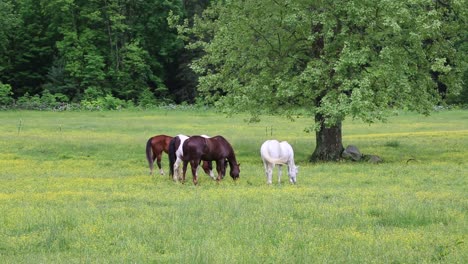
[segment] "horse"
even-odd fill
[[[234,151],[230,143],[222,136],[216,136],[211,138],[207,138],[200,136],[192,136],[183,142],[183,152],[184,154],[182,158],[183,162],[183,176],[182,180],[185,181],[185,177],[188,163],[190,162],[193,178],[194,185],[198,185],[198,178],[197,171],[200,161],[216,161],[218,175],[216,180],[219,182],[225,175],[226,165],[226,159],[230,166],[230,176],[235,180],[239,179],[240,169]]]
[[[275,165],[278,165],[278,183],[281,183],[282,165],[287,164],[288,168],[289,181],[294,184],[296,183],[296,176],[298,172],[298,168],[294,162],[294,154],[293,149],[289,143],[285,141],[280,142],[276,140],[266,140],[262,145],[260,149],[261,157],[263,161],[264,166],[267,179],[267,184],[272,184],[272,179],[273,169]]]
[[[169,159],[169,165],[170,175],[172,175],[174,181],[178,181],[180,175],[179,170],[180,163],[182,162],[183,152],[183,147],[182,149],[183,143],[190,137],[185,135],[179,134],[172,139],[169,144],[169,153],[168,151]],[[209,175],[213,179],[215,179],[214,173],[212,171],[212,166],[211,162],[204,161],[202,167],[205,173]],[[202,137],[208,138],[210,136],[202,135]]]
[[[160,170],[160,174],[164,176],[164,172],[161,166],[161,161],[162,153],[163,151],[167,153],[168,153],[169,149],[169,144],[172,139],[172,137],[171,136],[163,135],[158,135],[152,137],[148,139],[146,146],[146,155],[148,162],[150,170],[150,175],[153,175],[153,167],[155,159],[157,159],[157,164]]]

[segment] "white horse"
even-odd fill
[[[266,140],[262,145],[260,151],[262,159],[264,164],[267,180],[267,184],[272,184],[272,179],[273,169],[275,165],[278,165],[278,183],[281,183],[282,165],[288,164],[288,171],[289,181],[294,184],[296,183],[296,176],[298,171],[298,167],[294,164],[294,154],[293,149],[289,143],[285,141],[280,142],[276,140]]]
[[[176,159],[173,166],[173,180],[177,182],[180,177],[181,173],[180,172],[180,164],[182,163],[183,151],[183,146],[184,142],[190,137],[185,135],[180,134],[176,136],[180,139],[180,144],[175,152],[175,155]],[[208,173],[211,178],[215,180],[216,178],[212,170],[209,170],[209,173]],[[210,138],[209,136],[205,135],[201,135],[201,136],[206,138]],[[208,170],[204,165],[203,168]]]

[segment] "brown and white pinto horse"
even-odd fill
[[[191,136],[183,144],[183,176],[182,180],[185,181],[186,170],[189,162],[190,162],[193,178],[193,182],[196,186],[198,183],[198,178],[197,171],[200,161],[208,161],[206,162],[216,161],[216,165],[218,174],[217,181],[219,181],[225,176],[226,163],[226,159],[230,166],[230,176],[235,180],[239,178],[240,170],[235,155],[234,151],[230,143],[222,136],[216,136],[211,138],[207,138],[200,136]]]
[[[190,137],[188,136],[180,134],[174,137],[173,137],[169,144],[169,150],[168,154],[169,158],[170,170],[170,175],[172,175],[175,182],[181,179],[181,174],[179,171],[180,167],[180,163],[182,163],[183,151],[182,147],[184,142]],[[212,166],[211,162],[203,161],[202,167],[205,173],[211,177],[212,179],[216,179],[212,171]],[[209,136],[203,135],[201,136],[209,139]]]
[[[169,148],[169,144],[171,140],[173,137],[165,135],[158,135],[152,137],[148,139],[146,146],[146,155],[148,162],[150,170],[150,175],[153,175],[153,167],[155,159],[157,159],[157,164],[159,168],[161,176],[165,174],[161,166],[161,159],[163,151],[168,154]]]

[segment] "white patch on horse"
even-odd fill
[[[185,135],[180,134],[176,136],[179,137],[180,141],[180,144],[176,151],[176,160],[174,164],[174,170],[173,179],[174,181],[178,181],[181,175],[179,171],[179,168],[182,161],[183,153],[183,147],[182,149],[183,144],[189,137]]]
[[[272,184],[272,179],[273,169],[275,165],[278,165],[278,183],[281,183],[282,165],[288,165],[288,174],[290,182],[296,184],[296,176],[298,171],[298,167],[294,164],[294,154],[293,149],[289,143],[285,141],[280,142],[276,140],[267,140],[261,145],[260,151],[264,166],[267,179],[267,184]]]

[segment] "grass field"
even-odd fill
[[[222,117],[210,111],[192,110],[154,110],[145,112],[0,112],[0,263],[466,263],[468,259],[468,111],[457,110],[437,112],[428,117],[403,112],[386,123],[369,125],[351,120],[343,123],[343,145],[354,144],[364,153],[380,155],[385,162],[378,164],[344,162],[336,163],[307,163],[314,146],[314,135],[303,132],[313,119],[303,117],[292,122],[276,117],[265,117],[259,124],[244,123],[246,116]],[[219,184],[202,174],[199,185],[174,183],[166,176],[149,176],[145,153],[145,141],[155,134],[173,134],[222,134],[232,143],[241,164],[240,180],[235,182],[228,176]],[[295,150],[296,162],[300,167],[296,185],[290,185],[284,170],[282,183],[278,185],[274,171],[274,184],[268,187],[259,154],[260,144],[269,137],[289,141]],[[168,163],[166,154],[162,163],[167,172]]]

